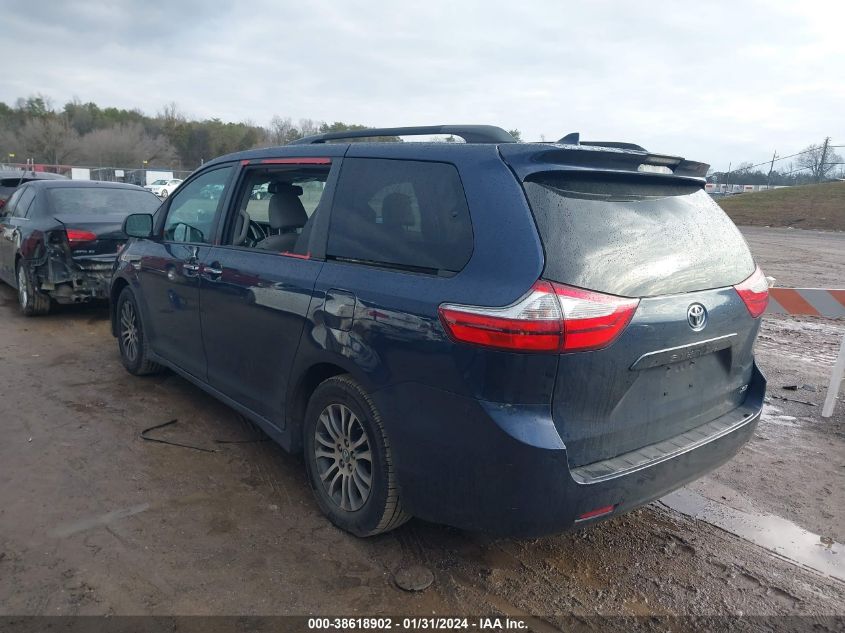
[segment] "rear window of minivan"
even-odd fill
[[[630,297],[645,297],[703,290],[738,284],[754,272],[754,264],[751,254],[739,230],[715,202],[696,184],[666,183],[645,178],[612,180],[555,172],[544,172],[532,176],[523,184],[545,249],[545,277],[554,281],[601,292]]]

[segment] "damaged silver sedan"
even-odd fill
[[[52,303],[78,303],[108,297],[108,287],[114,260],[128,238],[122,231],[123,219],[132,213],[154,213],[161,202],[156,196],[135,185],[90,181],[43,180],[26,183],[17,189],[0,212],[0,279],[17,288],[21,312],[29,317],[48,313]]]

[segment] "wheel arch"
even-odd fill
[[[303,372],[293,388],[287,406],[287,423],[289,430],[290,444],[292,452],[300,452],[303,446],[302,437],[302,431],[306,410],[311,396],[319,385],[329,378],[340,375],[351,375],[351,372],[335,363],[329,362],[319,362],[310,366]]]
[[[117,335],[117,301],[124,288],[129,287],[129,282],[125,279],[119,276],[112,284],[109,294],[110,317],[112,334],[115,338]]]

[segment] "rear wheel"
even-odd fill
[[[136,375],[147,375],[159,372],[163,368],[159,364],[149,360],[146,343],[146,339],[136,301],[131,290],[127,286],[120,294],[117,305],[117,328],[119,349],[122,363],[129,373]]]
[[[307,408],[304,432],[305,458],[309,481],[319,506],[335,525],[358,536],[371,536],[392,530],[411,518],[402,509],[399,491],[393,470],[391,450],[381,421],[381,417],[370,397],[359,384],[347,376],[335,376],[321,383],[314,392]]]
[[[17,268],[17,280],[19,305],[21,312],[26,316],[38,316],[45,315],[49,312],[50,306],[50,300],[49,296],[35,289],[26,267],[23,262],[19,262]]]

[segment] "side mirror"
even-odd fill
[[[123,225],[123,232],[130,237],[141,238],[151,238],[153,230],[153,216],[149,214],[131,214],[125,218]]]

